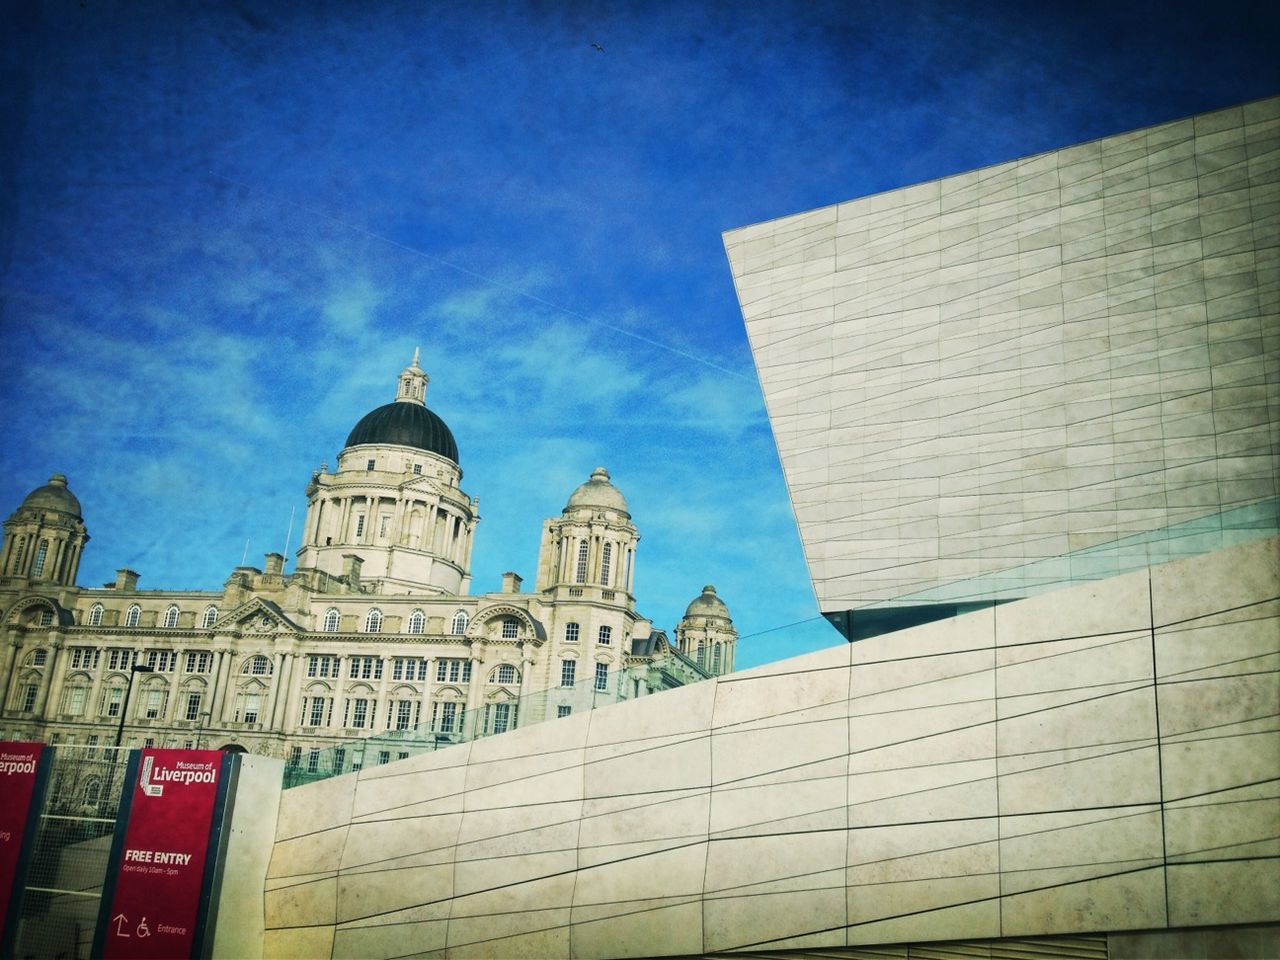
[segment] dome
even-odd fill
[[[345,447],[367,444],[396,445],[412,447],[437,454],[458,464],[458,450],[452,433],[440,417],[419,403],[395,401],[372,410],[357,423],[346,440]]]
[[[592,473],[588,481],[579,486],[569,497],[565,512],[578,508],[600,508],[617,511],[629,517],[629,509],[626,501],[622,494],[610,481],[610,475],[604,467],[597,467]]]
[[[23,501],[20,509],[54,510],[81,517],[81,504],[68,488],[66,475],[56,472],[46,484],[30,492]]]
[[[717,595],[714,585],[705,585],[701,594],[688,605],[685,613],[685,617],[695,616],[729,618],[729,613],[726,605]]]

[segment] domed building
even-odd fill
[[[425,404],[428,381],[417,354],[397,378],[395,399],[364,414],[351,430],[332,470],[322,465],[307,485],[308,505],[294,571],[286,575],[283,555],[267,553],[263,567],[237,566],[219,591],[146,591],[137,572],[122,568],[113,583],[97,588],[75,586],[81,552],[89,539],[78,502],[61,473],[30,493],[5,524],[0,560],[0,627],[4,641],[0,688],[4,737],[90,744],[209,746],[283,757],[298,778],[340,772],[696,681],[732,669],[735,633],[724,603],[707,586],[676,629],[676,643],[637,610],[633,591],[638,533],[624,495],[601,466],[570,494],[561,515],[545,520],[533,591],[523,591],[521,576],[509,571],[497,593],[471,594],[470,561],[479,517],[478,500],[464,492],[458,446],[447,424]]]

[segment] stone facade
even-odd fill
[[[479,518],[478,502],[462,490],[456,447],[446,425],[424,406],[427,378],[415,359],[397,380],[397,398],[359,421],[332,470],[317,470],[307,487],[308,507],[295,573],[284,573],[284,556],[269,553],[262,568],[235,567],[220,591],[150,591],[139,589],[139,573],[121,569],[114,583],[98,588],[76,586],[77,565],[88,537],[78,503],[61,473],[30,494],[6,523],[0,562],[2,736],[110,745],[127,703],[124,744],[201,745],[246,750],[305,765],[325,750],[376,734],[403,740],[379,753],[384,760],[679,685],[731,669],[737,633],[718,599],[718,618],[686,617],[676,633],[698,630],[703,649],[728,651],[698,666],[698,642],[688,657],[637,610],[633,589],[638,532],[623,496],[602,467],[572,493],[561,516],[546,521],[534,591],[521,591],[521,577],[508,572],[498,593],[469,595],[471,546]]]

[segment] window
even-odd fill
[[[564,659],[561,664],[562,668],[561,677],[561,687],[570,688],[575,685],[576,661],[569,659]]]
[[[397,730],[409,730],[419,722],[420,710],[420,703],[412,700],[401,699],[392,702],[388,710],[387,725],[389,729],[393,727]]]
[[[48,609],[44,609],[40,613],[38,621],[38,626],[49,626],[53,624],[54,615],[52,610]]]
[[[269,658],[263,655],[255,655],[246,660],[241,669],[242,674],[258,676],[270,676],[272,672],[272,668]]]
[[[16,546],[12,568],[15,573],[21,573],[21,562],[24,554],[26,539],[19,539]]]
[[[164,628],[174,628],[178,626],[179,608],[175,605],[170,605],[165,612],[162,624]]]
[[[347,701],[347,716],[345,720],[345,725],[354,728],[363,728],[369,724],[369,700],[365,698],[358,698]]]
[[[23,712],[28,712],[33,710],[35,704],[38,688],[36,684],[32,683],[27,683],[21,689],[21,693],[19,710]]]
[[[111,687],[103,691],[102,706],[99,712],[111,718],[117,718],[120,714],[125,690],[121,687]]]
[[[575,582],[580,583],[585,583],[587,578],[588,544],[584,541],[579,544],[575,577]]]
[[[335,608],[330,608],[325,615],[322,628],[324,632],[337,632],[339,627],[340,617],[339,613]]]
[[[138,626],[140,619],[141,609],[139,605],[135,604],[129,607],[126,614],[124,627],[134,627]]]
[[[421,475],[422,471],[422,465],[419,463],[414,463],[412,470],[413,474],[417,475]]]
[[[201,692],[187,692],[184,712],[184,718],[188,721],[195,721],[199,719],[202,696]]]
[[[99,664],[100,652],[97,648],[77,647],[71,650],[71,669],[79,669],[88,670],[96,668]]]
[[[608,665],[604,663],[596,663],[595,668],[594,688],[598,691],[602,691],[607,690],[608,682]]]
[[[502,621],[501,628],[501,637],[504,639],[514,639],[518,637],[519,629],[519,622],[512,618],[507,618]]]
[[[312,748],[308,754],[307,770],[311,773],[315,773],[319,771],[320,750]]]
[[[86,745],[88,748],[86,756],[91,759],[96,756],[96,750],[99,743],[99,736],[95,734],[87,736]]]
[[[455,613],[452,621],[450,633],[454,635],[461,635],[465,633],[469,623],[467,612],[460,610]]]
[[[713,661],[712,672],[719,676],[722,665],[722,644],[716,643],[713,647]]]
[[[437,682],[466,683],[470,681],[471,675],[471,665],[472,661],[456,659],[442,659],[437,662]]]
[[[46,665],[48,657],[48,651],[45,649],[37,649],[32,656],[32,665],[40,667]]]
[[[86,686],[76,685],[67,688],[65,699],[64,713],[77,716],[83,715],[88,690]]]
[[[424,632],[425,626],[425,616],[422,610],[414,610],[410,616],[407,623],[407,632],[411,634],[420,634]]]
[[[390,752],[386,750],[380,750],[378,754],[378,764],[382,765],[388,763],[390,760]]]
[[[294,768],[298,767],[301,762],[302,747],[298,746],[291,746],[289,752],[287,762],[287,766]]]
[[[87,625],[92,626],[100,626],[103,620],[104,608],[101,603],[96,603],[90,608]]]
[[[433,703],[432,718],[432,728],[435,732],[448,734],[459,732],[461,725],[461,715],[462,711],[458,702],[448,701]]]
[[[349,677],[355,679],[381,679],[383,674],[383,662],[381,658],[364,656],[350,658]]]
[[[307,677],[334,678],[339,677],[340,658],[336,656],[324,655],[308,655],[307,660]]]
[[[366,468],[367,472],[371,472],[375,469],[376,463],[376,459],[368,459]]]
[[[364,629],[366,633],[380,633],[382,629],[383,616],[379,609],[375,608],[369,610],[365,618]]]
[[[333,770],[337,773],[341,773],[345,765],[346,755],[346,748],[338,747],[333,749]]]
[[[494,681],[501,684],[510,684],[517,683],[519,679],[518,673],[514,665],[508,664],[501,664],[494,673]]]
[[[47,539],[41,539],[39,543],[33,559],[31,576],[38,577],[42,575],[49,547],[49,543]]]
[[[387,537],[389,526],[391,519],[390,515],[382,515],[379,519],[379,538],[384,539]]]
[[[88,804],[94,804],[98,803],[101,797],[102,784],[100,778],[92,778],[85,782],[83,796],[84,802]]]
[[[426,662],[419,658],[395,658],[392,662],[392,680],[416,681],[426,680]]]
[[[600,626],[598,633],[598,644],[607,646],[611,644],[612,629],[611,626]]]
[[[204,612],[200,626],[204,629],[210,629],[218,618],[218,607],[210,605]]]
[[[572,707],[569,705],[557,705],[557,718],[561,718],[569,716],[572,711]]]
[[[190,673],[199,673],[201,674],[209,672],[211,664],[211,653],[207,651],[186,652],[185,661],[185,672]]]
[[[355,537],[358,538],[363,535],[365,523],[365,516],[361,514],[356,517],[356,526]]]
[[[159,650],[149,650],[146,655],[146,665],[150,666],[155,672],[172,672],[176,664],[176,655],[175,651]]]
[[[514,716],[513,705],[509,702],[490,704],[490,716],[489,720],[490,732],[494,734],[502,734],[512,727]]]
[[[601,573],[600,583],[605,586],[609,585],[610,572],[612,553],[612,544],[606,542],[603,546],[602,554]]]
[[[302,725],[313,727],[328,726],[331,720],[332,710],[332,698],[320,695],[302,697]]]
[[[567,642],[575,643],[579,641],[580,627],[578,623],[574,622],[566,623],[564,639]]]
[[[162,717],[167,699],[167,691],[160,688],[153,688],[146,691],[144,703],[144,716],[148,719],[157,719]]]

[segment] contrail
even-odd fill
[[[671,353],[720,372],[753,383],[754,378],[680,349],[599,319],[588,316],[449,261],[323,211],[209,170],[209,175],[224,182],[269,198],[276,202],[293,207],[308,214],[328,220],[347,229],[477,280],[512,295]]]

